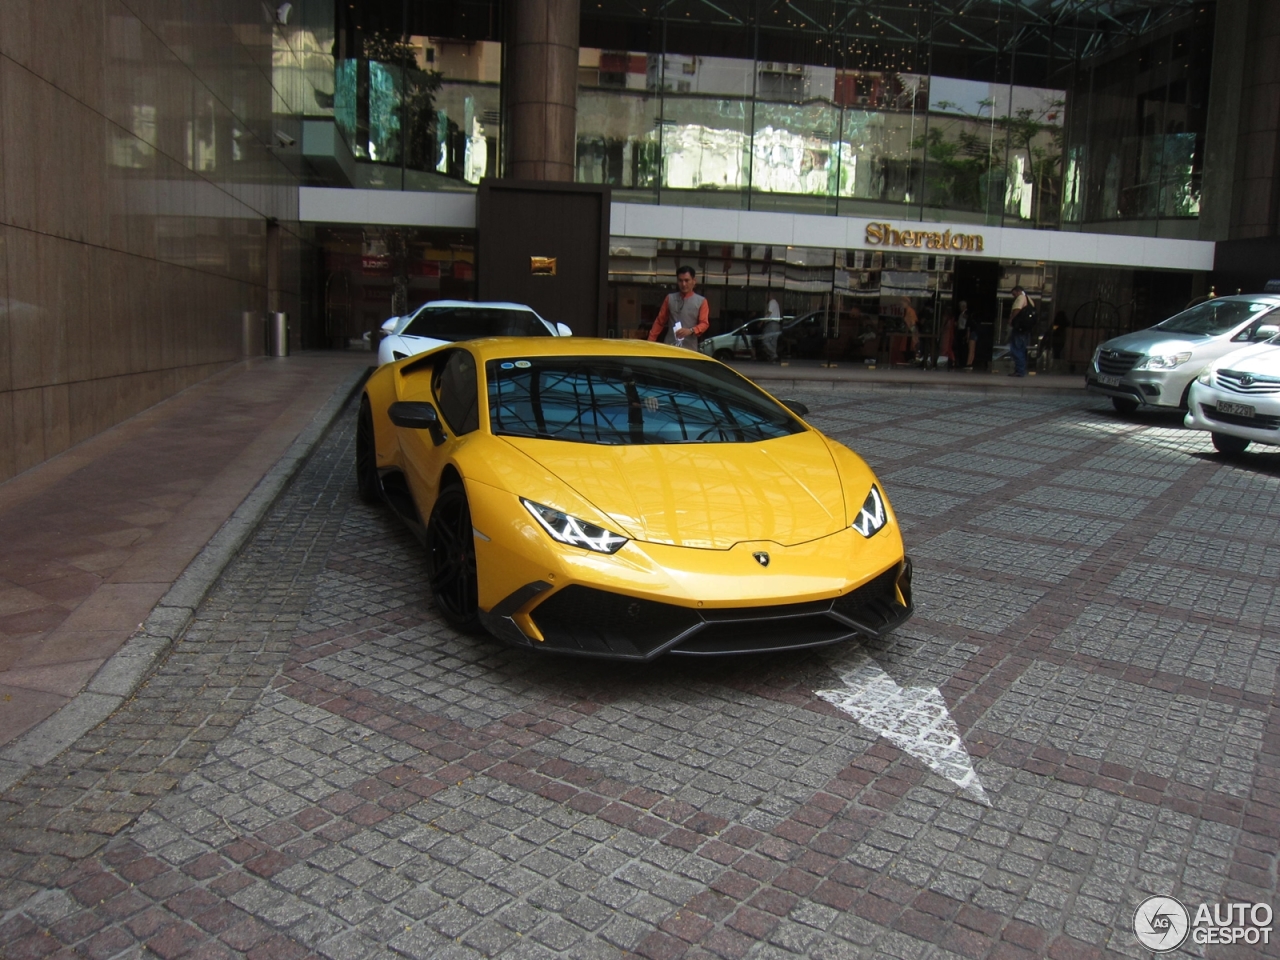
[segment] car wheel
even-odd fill
[[[363,502],[373,504],[381,501],[381,493],[376,461],[376,449],[371,409],[367,397],[362,397],[358,415],[355,448],[355,466],[358,495]]]
[[[1235,456],[1244,453],[1250,443],[1249,440],[1238,437],[1217,432],[1211,432],[1212,444],[1218,452],[1226,456]]]
[[[1133,414],[1137,410],[1139,405],[1137,401],[1126,398],[1116,397],[1112,397],[1111,401],[1114,408],[1117,412],[1126,415]]]
[[[723,348],[716,351],[713,355],[715,359],[726,363],[734,358],[734,354],[732,350]]]
[[[462,632],[473,632],[479,628],[478,591],[474,537],[466,493],[460,483],[453,483],[442,490],[431,513],[427,528],[426,544],[429,583],[437,607],[449,625]]]

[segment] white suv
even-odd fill
[[[1240,454],[1253,442],[1280,446],[1280,326],[1265,326],[1259,332],[1270,332],[1275,339],[1233,352],[1219,359],[1201,374],[1191,388],[1185,425],[1191,428],[1210,431],[1215,448],[1224,455]]]
[[[1142,405],[1171,408],[1185,406],[1191,382],[1215,359],[1265,337],[1259,330],[1277,322],[1280,295],[1246,295],[1214,298],[1182,312],[1153,327],[1108,340],[1098,347],[1085,377],[1088,391],[1109,396],[1118,412],[1130,413]]]

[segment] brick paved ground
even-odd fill
[[[940,686],[991,802],[981,805],[815,695],[857,648],[725,661],[613,666],[533,656],[447,630],[424,595],[420,549],[384,515],[354,499],[349,412],[203,606],[190,633],[127,708],[0,799],[0,955],[84,957],[590,958],[1139,957],[1131,913],[1146,894],[1171,893],[1186,901],[1276,901],[1280,739],[1276,694],[1280,625],[1275,575],[1280,526],[1280,452],[1224,464],[1173,418],[1120,419],[1093,400],[821,392],[806,396],[814,422],[857,447],[880,473],[916,557],[918,615],[889,642],[861,646],[902,686]],[[1263,948],[1210,949],[1213,956],[1267,955]]]

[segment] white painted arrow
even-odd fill
[[[971,798],[985,805],[991,806],[955,724],[937,687],[901,687],[869,656],[859,653],[841,665],[840,674],[845,688],[814,691],[817,695],[853,717],[860,725],[881,736],[922,762],[937,774],[953,782]]]

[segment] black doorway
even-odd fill
[[[978,338],[974,361],[975,370],[989,370],[999,314],[998,288],[1003,269],[999,262],[992,260],[958,259],[956,263],[953,286],[957,312],[959,300],[967,303],[970,316],[977,325]]]

